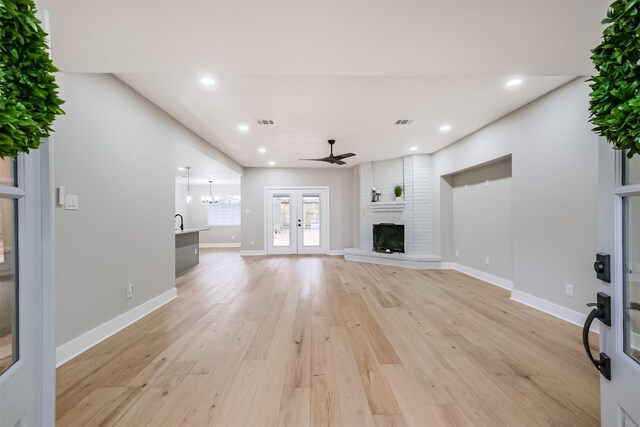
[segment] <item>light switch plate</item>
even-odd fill
[[[65,206],[65,210],[78,210],[78,207],[79,199],[78,195],[74,195],[68,194],[67,196],[66,194]]]
[[[60,186],[58,189],[58,205],[61,206],[65,206],[66,202],[66,187],[64,186]]]
[[[250,214],[252,213],[251,209],[245,209],[244,212],[246,215]]]

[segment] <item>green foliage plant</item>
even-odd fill
[[[47,35],[42,28],[41,23],[36,16],[36,9],[33,0],[0,0],[0,158],[13,157],[39,147],[42,138],[48,137],[52,131],[52,125],[56,116],[64,113],[60,107],[63,102],[58,95],[58,87],[53,73],[57,71],[49,57],[46,39]]]
[[[617,0],[612,3],[603,22],[605,26],[601,44],[593,49],[591,58],[598,74],[591,78],[590,121],[595,125],[594,132],[604,137],[615,149],[624,150],[629,158],[640,153],[640,0]]]

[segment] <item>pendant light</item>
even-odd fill
[[[186,203],[189,205],[192,199],[190,192],[190,171],[191,167],[190,166],[186,166],[187,172],[187,181],[188,179],[187,186],[187,190]]]
[[[214,200],[212,196],[212,182],[210,179],[209,183],[210,189],[209,196],[201,196],[203,197],[201,199],[202,203],[206,203],[210,204],[214,203]]]

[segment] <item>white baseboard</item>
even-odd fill
[[[580,313],[538,297],[516,290],[511,290],[511,299],[515,301],[526,305],[576,325],[583,326],[587,316],[587,314]],[[598,333],[599,331],[599,322],[593,322],[591,329],[592,331]]]
[[[343,256],[344,254],[344,250],[329,250],[327,253],[327,255],[334,256]]]
[[[204,249],[209,248],[238,248],[242,245],[239,243],[200,243],[198,247]]]
[[[264,250],[241,250],[240,253],[241,256],[262,256],[266,255],[266,251]]]
[[[113,335],[135,322],[176,298],[177,296],[177,290],[175,287],[132,309],[68,342],[57,347],[56,352],[56,367],[60,366]]]
[[[442,269],[447,268],[455,270],[473,277],[489,283],[502,288],[509,290],[513,290],[513,281],[499,277],[461,264],[453,262],[442,263]]]

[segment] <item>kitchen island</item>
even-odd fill
[[[175,230],[175,269],[176,275],[198,264],[199,262],[199,232],[209,230],[209,228],[197,228],[193,229]]]

